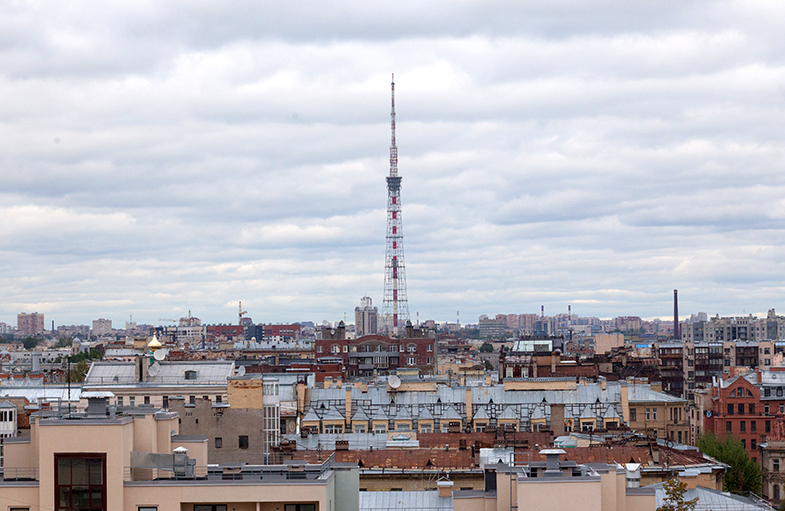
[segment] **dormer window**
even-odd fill
[[[197,371],[193,370],[186,370],[185,373],[185,380],[196,380],[197,378]]]

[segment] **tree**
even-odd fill
[[[77,383],[79,382],[83,382],[86,375],[90,368],[90,364],[85,360],[81,360],[71,367],[71,382]]]
[[[749,458],[748,454],[740,440],[728,435],[721,439],[710,433],[701,436],[698,441],[698,447],[700,451],[720,461],[729,465],[723,480],[723,490],[728,492],[745,495],[751,492],[760,493],[761,485],[761,472],[759,466]]]
[[[662,505],[658,507],[656,511],[693,511],[698,502],[698,496],[688,501],[684,500],[684,495],[687,491],[687,487],[686,483],[680,481],[675,477],[666,481],[663,486],[666,495]]]
[[[41,341],[41,339],[39,338],[31,337],[27,337],[22,340],[23,345],[26,350],[30,350],[37,346]]]
[[[480,352],[485,353],[490,353],[494,351],[493,346],[492,344],[488,342],[484,342],[481,346],[479,350]]]

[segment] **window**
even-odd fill
[[[727,415],[733,415],[734,413],[734,406],[732,403],[727,405]]]
[[[284,511],[316,511],[315,504],[286,504],[284,507]],[[198,511],[195,508],[194,511]]]
[[[168,396],[163,396],[162,398],[163,408],[168,408],[169,406],[169,400]]]
[[[635,408],[630,408],[630,421],[637,421],[637,409]]]
[[[427,357],[427,364],[433,364],[433,357]]]
[[[779,459],[773,459],[773,471],[775,472],[779,472],[780,468],[780,463]]]
[[[195,396],[191,395],[190,397],[189,395],[189,404],[194,405],[195,405]]]
[[[144,403],[145,405],[149,405],[150,403],[150,396],[144,396]]]
[[[240,449],[248,449],[249,445],[249,440],[247,435],[240,435],[238,439],[238,445]]]
[[[193,370],[186,370],[184,376],[185,380],[196,380],[197,376],[197,371]]]
[[[732,431],[732,422],[730,421],[726,421],[726,432],[731,433]]]
[[[785,413],[785,404],[780,404],[779,407],[779,412],[781,413]]]
[[[756,441],[755,439],[751,439],[750,442],[750,446],[751,450],[755,450],[756,448]]]
[[[317,346],[317,353],[322,353],[323,351],[323,350],[322,346]]]
[[[216,395],[215,401],[217,402],[215,403],[222,403],[222,395]]]
[[[750,403],[748,406],[748,412],[750,415],[754,415],[755,413],[755,405],[754,403]]]
[[[135,398],[136,397],[132,396],[130,397],[129,398],[129,406],[134,407],[135,405]]]
[[[421,424],[420,427],[420,433],[431,433],[432,427],[431,429],[431,424]]]
[[[59,454],[55,453],[55,504],[57,511],[74,510],[106,510],[106,469],[105,465],[106,455],[102,453],[90,454]]]
[[[764,397],[770,397],[771,395],[771,388],[768,387],[764,389]]]
[[[740,421],[739,428],[740,428],[740,432],[746,432],[746,421]]]
[[[118,396],[116,402],[117,406],[123,406],[123,398],[122,396]]]
[[[752,432],[756,432],[757,428],[757,422],[753,420],[754,421],[750,421],[750,431]]]
[[[770,420],[766,420],[764,424],[764,431],[767,433],[769,433],[771,429],[771,424]]]
[[[366,433],[367,429],[366,425],[364,424],[355,424],[353,427],[354,433]]]
[[[650,408],[646,408],[646,419],[647,421],[651,420],[651,410]]]
[[[396,345],[391,345],[390,348],[390,352],[397,353],[398,351],[398,346]]]
[[[738,414],[740,415],[744,415],[744,405],[743,403],[739,403],[738,406]]]
[[[416,363],[416,357],[408,357],[407,361],[408,365],[415,365]]]
[[[781,387],[777,387],[776,392],[776,396],[779,397],[783,397],[783,388]]]
[[[779,485],[775,484],[773,487],[773,496],[774,500],[779,500],[780,498],[780,489]]]
[[[222,448],[222,437],[215,437],[215,448],[218,449]]]
[[[658,409],[656,407],[652,409],[652,420],[656,421],[657,419],[657,411]]]
[[[138,511],[156,511],[159,509],[155,506],[139,506],[138,509]]]
[[[746,441],[745,439],[741,439],[741,442],[744,449],[746,450],[747,446],[746,448]]]
[[[325,425],[324,428],[324,433],[327,434],[342,434],[343,432],[343,426],[341,425]]]
[[[385,424],[378,424],[374,426],[374,432],[377,433],[386,433],[387,428]]]
[[[227,505],[194,505],[193,508],[194,511],[227,511]]]
[[[415,353],[416,351],[416,345],[412,343],[408,345],[408,352],[411,353]]]
[[[433,350],[433,345],[430,345],[430,344],[426,346],[427,353],[428,352],[432,352]]]

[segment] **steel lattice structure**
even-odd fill
[[[396,143],[395,99],[394,80],[394,74],[391,85],[391,135],[390,158],[390,173],[387,179],[388,196],[384,294],[383,303],[383,315],[388,329],[394,335],[398,335],[400,330],[410,318],[409,313],[405,272],[400,192],[402,179],[398,174],[398,155]]]

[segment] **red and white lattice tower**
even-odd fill
[[[398,158],[395,133],[396,132],[394,90],[394,74],[391,86],[391,95],[392,99],[391,120],[390,173],[387,179],[388,194],[384,292],[383,305],[383,314],[388,330],[394,335],[398,335],[409,319],[409,312],[406,285],[400,191],[402,178],[398,174]]]

